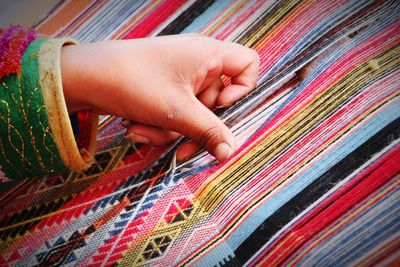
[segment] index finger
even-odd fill
[[[219,41],[218,46],[219,60],[221,60],[222,66],[222,74],[231,77],[231,84],[222,90],[217,100],[217,104],[220,106],[229,106],[247,94],[255,88],[259,71],[259,67],[260,61],[258,53],[254,50],[235,43],[229,42]]]

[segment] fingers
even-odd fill
[[[204,105],[211,110],[213,110],[217,104],[217,98],[219,97],[220,93],[224,86],[224,84],[221,78],[217,78],[205,89],[197,96],[200,101]]]
[[[171,131],[163,130],[159,128],[146,125],[142,124],[133,123],[123,119],[121,125],[127,129],[125,137],[128,141],[156,146],[160,146],[168,144],[173,142],[177,140],[181,135],[175,132]],[[181,162],[188,159],[201,150],[202,146],[192,141],[190,141],[179,146],[177,150],[177,161]]]
[[[255,88],[258,76],[260,59],[256,51],[234,43],[228,42],[219,42],[219,51],[223,65],[221,73],[231,77],[231,85],[223,89],[217,100],[217,105],[222,106],[229,106],[247,94]]]
[[[121,123],[123,127],[127,128],[127,133],[126,131],[125,137],[128,141],[156,146],[160,146],[168,144],[173,142],[177,140],[181,135],[171,131],[163,130],[159,128],[141,124],[137,124],[130,122],[124,119]],[[177,150],[177,161],[181,162],[188,159],[201,150],[202,147],[196,143],[192,141],[190,141],[179,146]]]
[[[184,101],[181,107],[182,112],[179,119],[174,123],[175,131],[179,132],[184,135],[189,137],[199,145],[203,147],[219,161],[221,162],[227,159],[232,154],[236,147],[236,143],[233,135],[226,125],[211,111],[193,96],[193,99],[189,99],[188,101]]]
[[[160,146],[168,144],[173,142],[177,140],[181,135],[175,132],[165,130],[155,127],[142,124],[136,124],[138,123],[128,125],[125,123],[127,130],[125,136],[126,139],[132,142],[147,144],[155,146]]]
[[[203,147],[219,161],[223,161],[231,155],[236,147],[236,143],[233,135],[223,122],[210,110],[217,106],[229,106],[247,94],[255,87],[259,69],[259,58],[256,52],[237,44],[207,39],[201,38],[201,42],[206,41],[193,50],[191,45],[188,54],[189,59],[172,65],[192,63],[196,68],[187,68],[185,64],[183,68],[177,68],[179,75],[170,75],[160,70],[160,77],[166,77],[162,81],[147,87],[140,96],[152,100],[146,103],[144,116],[131,117],[131,119],[153,125],[135,124],[128,127],[127,135],[130,140],[153,145],[162,145],[175,141],[182,134],[192,139],[197,145],[191,144],[183,146],[178,152],[178,159],[194,153],[199,147]],[[231,84],[225,88],[221,79],[221,74],[231,77]],[[163,88],[150,94],[151,88]],[[201,69],[197,74],[196,69]],[[151,79],[146,78],[146,82]],[[181,46],[185,48],[186,44]]]

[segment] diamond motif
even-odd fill
[[[178,223],[176,222],[181,222],[189,218],[193,210],[193,204],[191,200],[189,199],[181,199],[172,203],[168,209],[167,213],[164,217],[165,222],[169,224]]]
[[[169,235],[165,235],[165,236],[155,238],[151,240],[150,240],[143,253],[142,254],[144,259],[149,260],[163,255],[163,254],[171,243],[172,239]]]

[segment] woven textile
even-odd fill
[[[160,148],[131,144],[123,140],[124,130],[119,123],[121,118],[103,117],[99,130],[96,162],[88,171],[15,182],[5,180],[2,184],[0,222],[0,264],[21,266],[78,265],[82,266],[119,265],[172,266],[176,265],[223,266],[260,265],[344,266],[400,265],[400,253],[400,5],[398,1],[329,0],[303,1],[289,0],[197,1],[193,0],[147,1],[65,1],[37,26],[38,31],[56,36],[69,35],[81,42],[197,32],[220,39],[237,42],[257,50],[261,58],[260,76],[257,87],[252,93],[231,107],[218,114],[234,132],[240,147],[231,158],[220,165],[203,151],[188,161],[177,166],[174,156],[176,145]]]

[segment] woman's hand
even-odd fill
[[[162,145],[176,140],[181,134],[190,137],[194,142],[183,145],[178,152],[178,160],[181,160],[198,149],[199,145],[204,147],[220,161],[226,160],[235,148],[235,140],[231,132],[211,110],[219,106],[229,106],[255,88],[259,65],[259,57],[255,51],[234,43],[219,41],[195,34],[141,39],[102,42],[89,44],[67,46],[63,47],[61,65],[64,93],[68,108],[70,112],[88,108],[101,114],[112,114],[126,118],[127,136],[132,141],[157,145]],[[231,76],[231,84],[225,88],[220,75]]]

